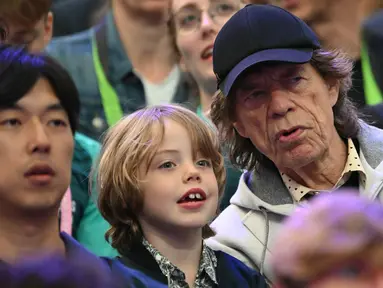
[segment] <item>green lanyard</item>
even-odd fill
[[[375,105],[380,103],[383,102],[383,97],[378,85],[377,84],[371,68],[370,60],[368,55],[368,51],[366,46],[364,42],[362,42],[361,53],[361,59],[362,71],[364,86],[365,96],[365,100],[367,105]]]
[[[123,112],[120,103],[119,98],[116,92],[109,82],[105,74],[101,63],[96,41],[95,37],[93,35],[92,40],[92,54],[93,62],[97,79],[99,91],[101,95],[102,103],[106,120],[109,126],[110,127],[117,123],[123,116]]]

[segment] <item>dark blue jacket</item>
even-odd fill
[[[111,273],[111,276],[114,281],[112,287],[104,287],[107,288],[130,288],[153,287],[157,287],[152,285],[150,286],[146,286],[146,283],[152,284],[154,283],[140,280],[144,278],[143,274],[138,271],[132,270],[134,269],[129,269],[116,261],[105,258],[100,258],[90,252],[79,243],[73,238],[65,233],[61,233],[61,237],[65,244],[67,257],[74,259],[81,259],[81,261],[88,262],[100,269],[100,273]]]
[[[162,273],[157,263],[147,249],[140,244],[136,244],[132,248],[130,253],[125,257],[117,258],[109,262],[111,268],[114,274],[122,276],[124,269],[121,265],[129,269],[125,269],[127,274],[126,277],[133,277],[134,282],[133,287],[141,288],[146,287],[168,287],[167,282],[167,278]],[[251,269],[235,258],[221,251],[215,251],[217,258],[217,262],[216,274],[219,288],[261,288],[268,287],[263,277],[257,272]],[[124,278],[121,279],[125,282]]]

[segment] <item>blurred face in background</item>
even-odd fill
[[[43,16],[43,18],[33,23],[23,23],[19,21],[13,17],[7,18],[0,20],[1,35],[1,41],[5,43],[17,45],[26,45],[30,52],[39,52],[45,49],[45,48],[49,43],[51,41],[53,29],[53,17],[52,13],[47,13],[49,14]]]
[[[332,1],[328,0],[270,0],[271,4],[279,6],[287,10],[303,20],[309,23],[318,20],[322,19],[326,14],[328,8]]]
[[[218,33],[222,27],[244,4],[239,0],[174,0],[172,4],[171,13],[171,23],[174,33],[176,45],[180,54],[182,67],[191,74],[198,84],[208,81],[216,81],[213,69],[212,60],[213,44]]]

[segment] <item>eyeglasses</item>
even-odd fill
[[[174,21],[176,29],[182,34],[186,34],[197,31],[201,26],[203,16],[202,16],[204,12],[207,12],[211,19],[217,24],[223,24],[231,18],[243,5],[242,1],[238,0],[212,0],[207,10],[203,10],[195,4],[187,5],[179,10],[174,16]]]

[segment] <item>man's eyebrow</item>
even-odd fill
[[[64,112],[66,111],[63,106],[59,103],[56,103],[48,105],[45,109],[46,112],[55,111],[64,111]]]
[[[7,105],[1,104],[0,105],[0,111],[11,110],[23,112],[26,110],[21,106],[16,103],[14,103],[12,104]]]
[[[19,104],[15,103],[14,104],[6,105],[1,105],[0,103],[0,111],[11,110],[23,112],[26,112],[27,110],[26,108]],[[44,112],[59,111],[65,111],[64,107],[59,103],[52,103],[54,104],[50,104],[45,107]]]
[[[239,90],[243,92],[249,92],[257,89],[257,87],[261,85],[264,80],[262,80],[261,73],[256,72],[256,73],[253,74],[251,78],[243,79],[239,84]]]
[[[288,76],[293,74],[300,73],[304,70],[304,67],[301,65],[289,65],[289,66],[282,68],[281,69],[280,75],[283,76]]]
[[[263,77],[269,77],[278,79],[278,77],[287,77],[293,75],[297,73],[301,73],[304,69],[303,65],[296,64],[290,65],[282,66],[284,65],[268,67],[263,67],[254,71],[249,75],[247,79],[245,78],[240,82],[238,90],[247,93],[256,90],[265,81]]]

